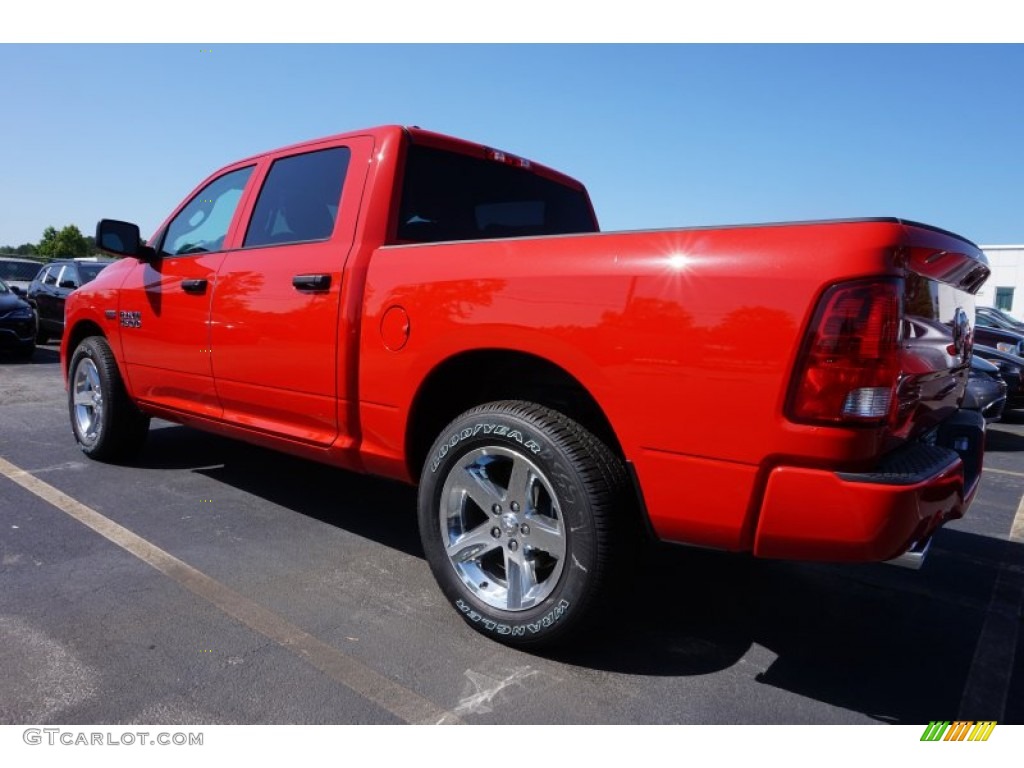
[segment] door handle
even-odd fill
[[[206,289],[208,282],[206,279],[183,279],[181,283],[182,290],[188,293],[204,293]]]
[[[330,288],[331,278],[331,274],[309,274],[307,275],[297,275],[293,277],[292,282],[293,286],[298,290],[313,291],[325,291]]]

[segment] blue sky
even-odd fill
[[[1000,45],[459,45],[30,45],[0,44],[4,117],[0,130],[0,246],[39,241],[44,227],[75,224],[89,234],[101,216],[136,221],[147,235],[204,176],[234,159],[293,142],[383,123],[414,124],[478,141],[554,166],[587,183],[604,230],[631,229],[862,216],[901,216],[952,229],[979,243],[1024,243],[1024,45]]]

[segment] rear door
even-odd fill
[[[350,431],[344,422],[345,402],[339,388],[345,363],[340,351],[345,334],[338,324],[344,265],[352,248],[362,192],[373,145],[372,137],[349,137],[273,154],[258,180],[259,190],[248,207],[241,247],[225,255],[211,301],[211,342],[213,372],[225,420],[243,427],[323,447]]]

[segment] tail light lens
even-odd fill
[[[901,373],[900,352],[902,281],[897,279],[874,279],[842,283],[832,287],[820,299],[806,337],[788,407],[790,418],[798,421],[835,424],[883,423],[893,409],[895,394]]]

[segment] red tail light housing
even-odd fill
[[[878,278],[840,283],[827,290],[819,301],[807,332],[787,408],[789,418],[802,422],[832,424],[882,424],[895,412],[897,386],[901,377],[902,310],[903,280]]]

